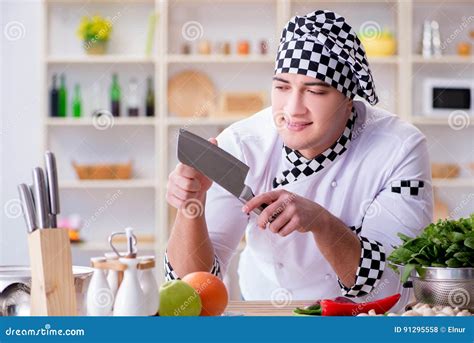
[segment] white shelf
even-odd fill
[[[100,123],[95,124],[92,117],[72,118],[74,117],[58,118],[51,118],[51,117],[46,120],[46,125],[54,127],[57,126],[61,127],[66,126],[66,127],[85,126],[93,126],[97,125],[101,126]],[[108,124],[107,127],[120,126],[154,126],[157,121],[155,117],[113,117],[112,116],[113,120],[112,124]]]
[[[168,126],[202,126],[225,125],[229,125],[235,122],[243,119],[248,118],[248,116],[228,117],[205,117],[199,118],[191,116],[187,117],[168,117],[166,122]]]
[[[46,58],[47,63],[52,64],[81,64],[108,63],[106,64],[112,63],[116,64],[123,63],[146,64],[150,64],[155,62],[155,59],[152,57],[143,56],[125,55],[98,55],[94,56],[90,55],[84,55],[82,56],[50,56]]]
[[[220,55],[216,54],[204,55],[187,55],[171,54],[166,57],[166,61],[169,63],[229,63],[275,63],[275,57],[273,54],[265,55]]]
[[[130,189],[137,188],[150,188],[152,189],[156,187],[154,180],[145,179],[141,180],[135,179],[128,180],[76,180],[64,181],[59,183],[59,187],[62,189],[95,189],[114,188],[112,189],[121,188],[125,188]]]
[[[442,179],[435,179],[437,178],[433,179],[433,185],[436,187],[451,188],[451,187],[455,188],[474,187],[474,178],[464,178]]]
[[[101,242],[86,241],[86,242],[75,243],[71,243],[71,247],[73,250],[86,251],[96,251],[101,253],[100,256],[102,256],[104,252],[108,252],[113,251],[107,241]],[[155,251],[155,243],[138,243],[139,254],[142,255],[140,252],[147,251]],[[123,243],[118,243],[113,245],[120,251],[126,251],[126,245]],[[108,231],[113,233],[113,230]]]
[[[455,64],[474,63],[474,57],[472,56],[467,56],[447,55],[436,57],[426,58],[420,55],[412,55],[411,59],[413,63],[417,63],[438,64]]]
[[[367,57],[370,64],[398,64],[400,63],[400,59],[399,56],[369,56]]]

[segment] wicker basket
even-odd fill
[[[432,177],[435,178],[440,178],[444,179],[451,178],[456,178],[459,176],[460,172],[460,167],[456,164],[436,163],[432,163],[431,167],[432,171]]]
[[[117,179],[130,179],[132,175],[132,161],[125,164],[78,164],[73,161],[72,164],[80,180],[94,180]]]

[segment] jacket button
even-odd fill
[[[324,278],[326,279],[324,280],[329,280],[331,278],[331,274],[327,273],[329,274],[325,274]]]
[[[336,181],[332,181],[331,185],[334,189],[337,185],[337,182]]]
[[[277,262],[277,266],[280,270],[281,269],[284,267],[284,264],[280,262],[278,264]]]

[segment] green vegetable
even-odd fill
[[[320,315],[322,314],[322,310],[320,306],[318,305],[314,306],[310,306],[305,308],[301,308],[297,307],[297,308],[292,311],[297,314],[310,315]]]
[[[398,234],[403,243],[398,247],[393,250],[388,259],[392,263],[404,266],[402,277],[402,282],[406,282],[412,271],[416,269],[420,275],[424,267],[450,267],[454,268],[465,267],[474,267],[474,213],[468,218],[462,218],[458,220],[440,220],[427,226],[419,236],[413,238],[401,233]],[[396,266],[390,265],[394,270],[398,271]]]

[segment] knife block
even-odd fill
[[[70,242],[67,229],[53,228],[55,229],[37,229],[28,235],[28,240],[31,271],[31,316],[73,316],[77,315],[76,301]]]

